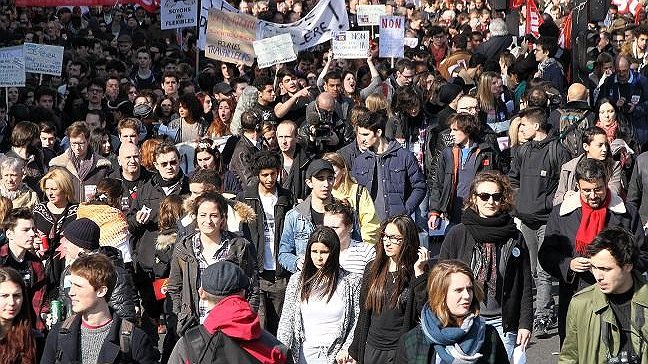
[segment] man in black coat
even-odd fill
[[[589,259],[585,257],[585,249],[599,232],[608,227],[623,227],[632,233],[640,250],[640,256],[634,268],[643,273],[648,266],[648,247],[644,243],[644,232],[638,215],[634,207],[624,203],[622,199],[606,187],[608,182],[607,169],[603,162],[593,159],[585,158],[578,163],[574,173],[580,190],[567,195],[562,203],[556,206],[550,214],[545,233],[545,239],[538,256],[540,264],[549,274],[558,279],[560,284],[558,325],[561,344],[566,335],[566,320],[569,303],[574,293],[597,282],[592,274]]]

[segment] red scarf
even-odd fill
[[[610,124],[606,127],[599,121],[596,123],[596,126],[601,128],[605,130],[608,141],[610,143],[617,138],[618,122],[615,120],[614,122]]]
[[[605,226],[607,212],[611,197],[611,193],[608,188],[606,198],[603,205],[597,209],[594,209],[580,197],[582,214],[579,227],[575,237],[576,243],[576,251],[580,256],[584,256],[586,248],[600,231],[602,231]]]

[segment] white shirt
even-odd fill
[[[264,221],[264,249],[263,270],[276,270],[275,247],[275,225],[274,208],[278,200],[277,192],[276,191],[271,195],[260,195],[260,198],[265,216]]]

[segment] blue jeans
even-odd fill
[[[499,317],[485,318],[485,323],[494,327],[497,331],[503,343],[508,355],[509,360],[512,358],[513,352],[516,345],[517,336],[517,332],[504,332],[502,324],[502,318],[500,315]]]
[[[536,292],[536,298],[535,317],[545,319],[549,317],[553,314],[553,307],[555,303],[551,294],[552,284],[552,277],[546,272],[542,268],[538,261],[538,252],[544,240],[544,237],[546,225],[542,225],[539,229],[535,230],[528,227],[521,221],[518,228],[522,234],[528,247],[530,256],[531,270],[535,280]]]

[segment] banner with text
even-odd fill
[[[243,63],[249,66],[253,64],[255,56],[252,43],[257,39],[255,34],[256,22],[256,18],[249,15],[218,10],[210,8],[207,26],[207,34],[205,48],[205,56],[214,59],[234,63]]]
[[[290,34],[281,34],[276,36],[255,41],[253,43],[254,50],[257,57],[258,67],[261,69],[269,67],[277,64],[289,62],[296,60],[297,56],[295,52]]]
[[[59,76],[62,74],[62,67],[64,48],[65,47],[40,44],[28,43],[24,43],[25,72],[38,73]]]
[[[332,49],[335,59],[360,59],[367,58],[369,49],[369,37],[370,39],[369,31],[344,31],[342,32],[333,32],[332,45]]]
[[[390,57],[399,58],[404,57],[404,35],[405,21],[403,16],[383,16],[380,18],[379,57]]]
[[[357,19],[358,25],[363,26],[370,26],[379,25],[380,21],[380,17],[386,15],[386,5],[357,5]]]
[[[0,87],[24,87],[26,79],[25,72],[24,52],[24,48],[21,44],[20,46],[16,46],[0,48]]]
[[[188,27],[195,27],[197,24],[197,0],[186,0],[182,1],[170,0],[163,0],[160,6],[161,28],[162,30],[173,29]]]
[[[331,39],[331,31],[339,31],[348,30],[348,16],[346,9],[344,0],[320,0],[311,11],[298,21],[290,24],[279,24],[256,19],[256,39],[262,39],[289,32],[298,51],[304,50]],[[208,14],[210,9],[216,9],[228,12],[234,12],[238,14],[239,10],[223,0],[203,0],[201,4],[199,44],[201,49],[205,49],[206,34],[205,34],[208,22]]]

